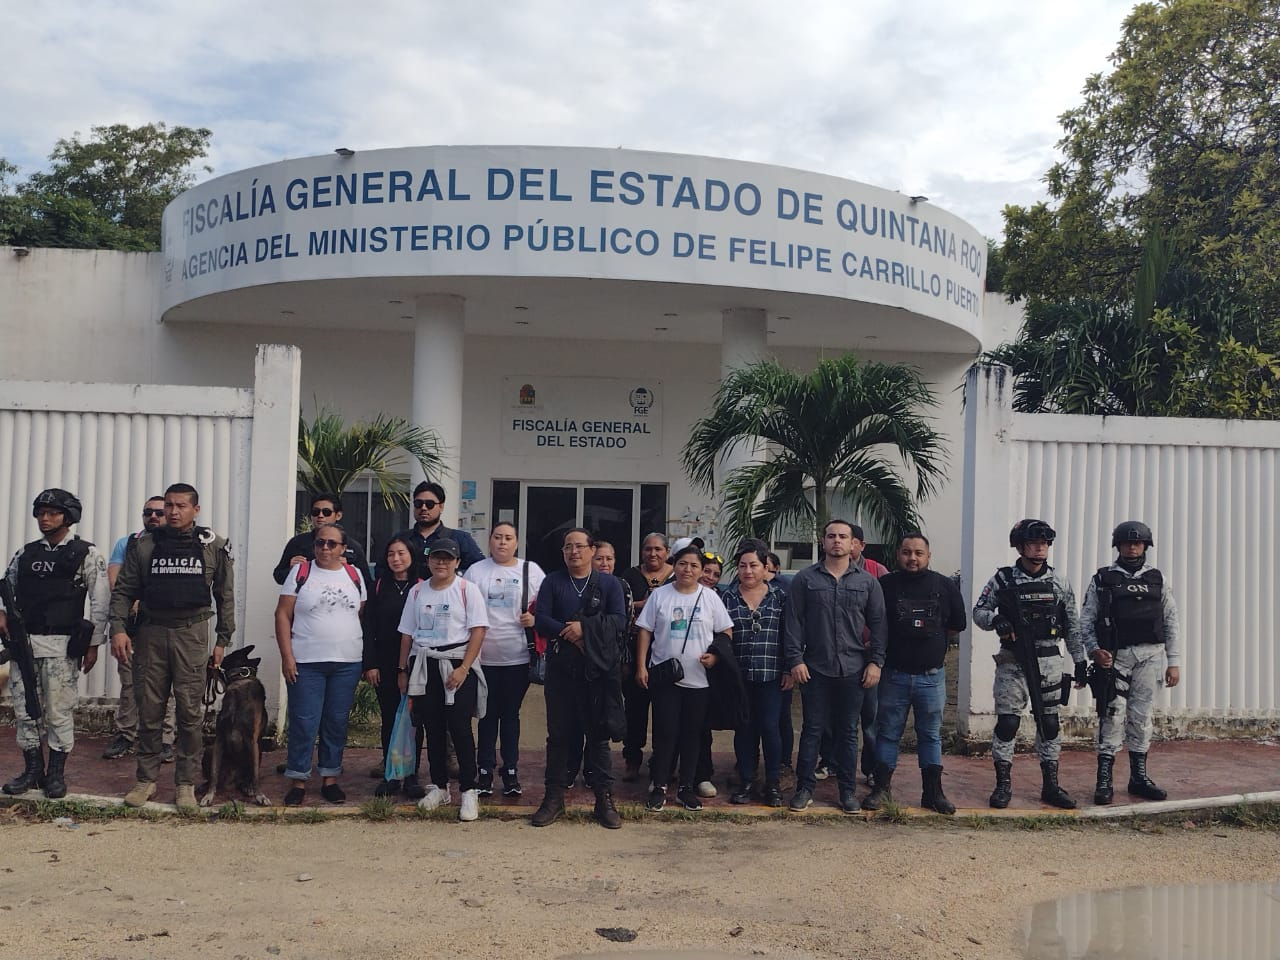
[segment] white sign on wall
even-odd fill
[[[500,434],[504,453],[515,455],[567,455],[591,458],[659,458],[662,453],[662,382],[654,380],[536,376],[504,376],[502,387]]]

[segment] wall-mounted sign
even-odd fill
[[[500,432],[504,453],[516,455],[565,455],[592,458],[656,458],[662,455],[662,382],[657,380],[534,376],[503,377]]]

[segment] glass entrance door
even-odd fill
[[[523,548],[522,555],[537,563],[547,572],[564,568],[561,549],[564,533],[575,526],[583,527],[613,544],[617,555],[618,573],[630,565],[634,546],[637,540],[640,514],[640,484],[605,485],[540,483],[523,483],[521,505]]]
[[[546,572],[564,568],[561,549],[565,531],[579,525],[579,491],[577,485],[541,485],[525,484],[524,489],[524,502],[522,506],[524,547],[523,556],[538,564]]]

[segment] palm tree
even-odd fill
[[[379,414],[373,422],[360,422],[347,426],[339,414],[322,407],[310,425],[300,419],[298,445],[298,481],[310,493],[342,493],[363,473],[371,473],[378,484],[384,504],[389,508],[407,504],[408,498],[399,484],[406,462],[403,453],[415,460],[429,478],[446,472],[443,445],[434,430],[413,424],[406,419]]]
[[[946,458],[943,442],[920,411],[938,403],[928,385],[911,366],[860,361],[853,353],[822,361],[808,374],[800,375],[769,359],[733,371],[720,382],[709,414],[695,423],[681,459],[693,486],[709,493],[714,490],[717,464],[741,448],[768,451],[768,458],[741,466],[725,477],[719,490],[731,540],[746,536],[769,537],[778,526],[805,523],[817,531],[829,518],[829,497],[835,492],[851,505],[862,521],[882,534],[897,535],[919,527],[916,503],[934,493]],[[915,471],[915,494],[901,480],[890,461],[894,452]]]

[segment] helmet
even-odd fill
[[[59,488],[51,488],[43,491],[33,501],[32,513],[35,518],[41,509],[50,508],[63,512],[66,526],[78,523],[82,515],[82,503],[74,494]]]
[[[1045,540],[1048,544],[1052,545],[1056,537],[1056,532],[1046,521],[1028,518],[1019,521],[1011,530],[1009,538],[1010,546],[1016,548],[1029,541],[1036,540]]]
[[[1123,522],[1114,529],[1112,536],[1112,547],[1118,547],[1123,543],[1143,543],[1149,548],[1154,546],[1151,529],[1144,523],[1132,520]]]

